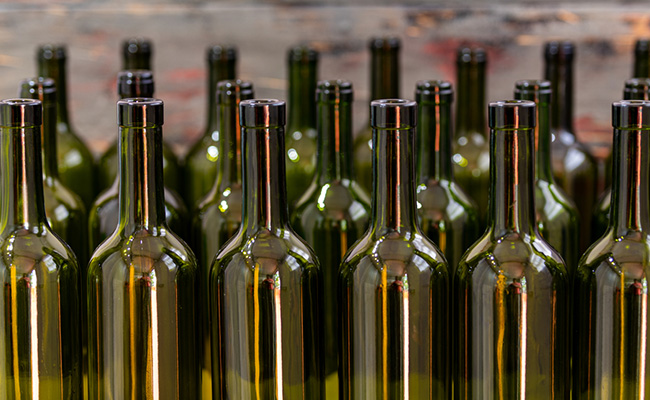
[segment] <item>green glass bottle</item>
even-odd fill
[[[417,106],[413,101],[398,99],[373,100],[370,106],[373,131],[373,186],[370,228],[348,251],[341,266],[338,283],[339,303],[340,349],[339,358],[340,399],[447,399],[449,394],[448,319],[449,274],[445,259],[436,246],[422,233],[417,220],[415,188],[415,161],[414,146]]]
[[[149,40],[137,38],[138,39],[130,39],[123,42],[123,70],[152,70],[151,55],[152,57],[152,44]],[[99,190],[102,191],[110,187],[118,175],[117,167],[118,163],[118,144],[115,140],[111,145],[102,155],[99,160]],[[179,193],[181,183],[179,162],[170,145],[165,142],[163,145],[163,171],[165,178],[165,187]]]
[[[40,46],[37,51],[38,76],[53,78],[57,89],[57,103],[56,107],[57,117],[57,163],[59,176],[63,184],[79,196],[87,209],[92,203],[97,191],[95,175],[96,171],[94,157],[88,148],[70,126],[67,104],[66,61],[66,48],[62,45],[47,44]]]
[[[0,301],[1,312],[0,325],[0,390],[3,399],[78,400],[83,399],[82,384],[82,354],[80,322],[80,277],[78,265],[72,250],[51,229],[46,218],[43,190],[43,169],[41,163],[41,102],[30,99],[0,100],[0,171],[2,198],[0,205],[0,243],[2,255],[0,262],[0,281],[3,291]]]
[[[646,39],[638,39],[635,44],[634,55],[633,73],[632,77],[637,78],[650,78],[650,40]]]
[[[198,282],[198,271],[195,257],[187,245],[168,227],[165,215],[162,164],[162,144],[163,102],[156,99],[133,98],[118,101],[120,190],[120,224],[111,236],[97,248],[90,262],[88,274],[89,370],[89,398],[94,400],[105,399],[200,399],[200,376],[197,339],[199,321],[195,311],[195,299]]]
[[[243,100],[252,99],[254,95],[253,87],[250,82],[238,80],[227,80],[219,82],[215,91],[219,124],[215,128],[220,137],[218,143],[220,156],[218,161],[217,176],[210,191],[199,204],[193,216],[192,241],[198,260],[199,271],[201,279],[198,309],[201,313],[202,331],[202,343],[203,399],[212,399],[211,380],[211,343],[209,303],[210,270],[215,256],[219,250],[237,231],[241,225],[242,207],[241,127],[239,121],[239,103]]]
[[[208,76],[207,89],[207,122],[205,130],[201,137],[193,144],[185,158],[184,179],[184,196],[188,208],[193,209],[212,188],[216,179],[217,175],[220,152],[220,135],[218,121],[219,107],[217,103],[217,83],[223,80],[232,80],[236,78],[237,51],[235,47],[224,45],[215,45],[209,47],[207,51]]]
[[[339,267],[344,256],[348,250],[365,232],[368,227],[370,208],[370,198],[353,178],[351,157],[353,88],[351,82],[339,80],[319,81],[316,93],[318,119],[317,128],[317,139],[318,143],[316,175],[310,186],[297,204],[292,217],[292,223],[297,233],[311,245],[319,260],[323,274],[324,322],[326,393],[328,399],[338,399],[337,336],[338,309],[337,298],[337,287]]]
[[[647,343],[648,305],[648,277],[650,273],[650,153],[650,102],[633,100],[613,103],[612,112],[614,164],[613,162],[612,218],[605,234],[591,246],[581,259],[575,282],[575,322],[577,338],[573,360],[573,399],[641,399],[650,397],[650,356]]]
[[[288,72],[289,76],[288,99],[289,111],[286,138],[286,174],[288,203],[291,209],[309,186],[315,172],[316,154],[316,108],[315,95],[317,82],[319,53],[314,49],[308,46],[298,46],[288,50]]]
[[[579,229],[578,225],[579,215],[574,203],[556,183],[552,173],[551,160],[550,104],[552,95],[550,82],[545,80],[522,80],[515,83],[514,99],[532,101],[536,103],[536,124],[534,132],[535,178],[534,184],[535,196],[535,213],[537,225],[539,232],[548,243],[560,253],[570,274],[576,270],[579,257],[578,243]]]
[[[447,259],[450,275],[454,273],[462,255],[479,238],[479,225],[476,205],[455,181],[452,168],[451,149],[453,137],[452,124],[452,113],[453,91],[452,86],[448,81],[431,80],[417,82],[415,96],[418,106],[416,178],[417,182],[417,206],[422,232],[436,243]]]
[[[374,37],[369,40],[368,46],[370,53],[370,101],[380,99],[392,99],[400,97],[400,61],[399,57],[401,46],[401,40],[396,37]],[[372,143],[373,128],[368,123],[356,136],[354,142],[354,164],[356,179],[363,189],[369,192],[372,190],[372,162],[373,158]]]
[[[540,235],[535,221],[534,174],[534,131],[536,114],[534,102],[514,100],[489,103],[490,149],[490,175],[491,179],[489,223],[488,230],[463,256],[454,279],[454,301],[456,320],[454,348],[455,370],[454,394],[456,399],[569,399],[569,359],[568,355],[569,283],[568,273],[560,255]]]
[[[458,183],[477,204],[480,222],[483,227],[487,218],[488,206],[489,178],[489,158],[490,154],[486,131],[487,130],[485,112],[487,54],[484,49],[471,47],[460,47],[457,53],[457,90],[458,98],[456,106],[455,125],[455,135],[452,160],[454,164],[454,176]]]
[[[119,191],[120,185],[119,176],[115,176],[111,186],[100,194],[90,209],[88,218],[90,249],[91,253],[107,238],[112,235],[119,224],[120,217],[119,200]],[[133,71],[123,71],[118,74],[117,83],[118,97],[122,99],[138,97],[143,98],[152,98],[154,91],[154,82],[152,72],[144,70],[135,70]],[[168,226],[176,233],[182,237],[187,234],[188,212],[180,197],[172,190],[164,187],[164,200],[165,214]]]
[[[591,241],[591,223],[594,207],[598,197],[597,188],[597,162],[589,152],[586,146],[577,140],[573,124],[573,65],[575,50],[573,43],[552,41],[545,44],[545,79],[551,81],[553,96],[551,102],[551,120],[552,142],[551,146],[552,168],[556,182],[575,203],[579,213],[579,254],[584,253]]]
[[[303,399],[316,400],[324,398],[322,354],[322,278],[317,259],[310,247],[293,231],[289,223],[285,181],[285,154],[284,145],[285,103],[277,100],[248,100],[240,102],[240,114],[242,151],[243,200],[242,223],[237,233],[218,253],[211,270],[210,284],[212,333],[213,353],[213,399]]]

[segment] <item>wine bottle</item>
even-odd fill
[[[650,78],[650,40],[646,39],[638,39],[635,44],[634,55],[633,73],[632,78]]]
[[[236,79],[237,50],[234,46],[220,45],[209,46],[207,53],[208,74],[207,91],[207,123],[204,133],[191,147],[185,158],[185,188],[184,193],[186,204],[190,209],[194,209],[197,205],[213,186],[217,175],[220,152],[220,136],[218,121],[219,107],[217,103],[217,83],[223,80],[231,80]],[[234,113],[237,114],[237,108]]]
[[[287,187],[288,203],[291,209],[308,187],[313,177],[315,170],[316,146],[316,108],[315,95],[317,82],[319,53],[315,49],[308,46],[299,46],[291,48],[288,52],[288,71],[289,77],[288,100],[289,110],[286,140],[286,180],[291,183]]]
[[[551,146],[552,168],[556,182],[575,203],[579,213],[579,254],[583,253],[591,242],[591,223],[594,207],[598,197],[597,188],[597,163],[586,147],[576,138],[573,123],[573,64],[575,52],[575,47],[573,43],[552,41],[545,44],[545,79],[551,81],[553,96],[551,100],[551,120],[552,142]]]
[[[243,200],[242,223],[236,234],[218,253],[211,270],[210,284],[212,331],[213,399],[324,399],[322,355],[322,279],[317,260],[312,250],[292,229],[289,223],[285,181],[285,152],[284,147],[285,103],[277,100],[248,100],[240,102],[240,114],[242,149]]]
[[[422,232],[436,243],[447,259],[450,274],[454,273],[462,255],[478,238],[479,234],[478,214],[474,203],[455,181],[452,170],[451,147],[453,138],[451,109],[453,100],[453,87],[448,81],[431,80],[416,82],[415,100],[418,104],[416,179],[417,179],[417,206]]]
[[[95,252],[90,262],[88,274],[89,370],[89,399],[199,399],[200,377],[197,340],[198,319],[195,313],[195,298],[198,282],[196,259],[187,245],[168,227],[165,216],[162,164],[163,101],[155,99],[132,98],[118,101],[120,196],[120,219],[118,228]]]
[[[130,39],[123,42],[123,70],[152,70],[151,55],[152,57],[152,44],[149,40],[136,38],[138,39]],[[118,175],[117,171],[118,159],[118,144],[115,140],[111,145],[102,155],[99,160],[99,190],[102,191],[110,187]],[[163,171],[165,178],[165,186],[168,190],[172,190],[177,193],[180,188],[180,171],[179,162],[170,145],[165,142],[163,144]]]
[[[70,247],[53,232],[47,220],[44,203],[41,145],[41,101],[29,99],[0,100],[0,161],[2,200],[0,204],[0,243],[2,254],[0,261],[0,280],[3,290],[0,306],[3,311],[0,322],[0,390],[4,399],[77,400],[83,399],[82,382],[82,354],[80,322],[80,276],[77,261]]]
[[[369,40],[368,46],[370,53],[370,100],[400,98],[400,67],[399,56],[402,42],[396,37],[374,37]],[[368,192],[372,190],[372,161],[373,157],[372,144],[372,127],[368,123],[356,136],[354,143],[354,165],[357,182]]]
[[[337,350],[338,319],[337,286],[339,268],[343,257],[351,245],[357,241],[367,229],[370,210],[370,198],[353,178],[351,157],[353,88],[350,82],[341,80],[319,81],[316,93],[318,122],[317,127],[317,138],[318,144],[316,174],[310,186],[297,204],[292,217],[292,223],[297,233],[311,245],[319,260],[323,274],[324,322],[326,393],[328,399],[338,399]]]
[[[93,155],[88,148],[75,132],[70,124],[67,104],[66,59],[66,48],[62,45],[47,44],[40,46],[37,50],[38,75],[42,77],[48,77],[54,80],[57,88],[57,102],[56,107],[57,117],[57,164],[60,178],[63,184],[79,196],[83,201],[86,208],[90,206],[98,189],[95,185],[95,163]]]
[[[489,179],[489,160],[490,152],[486,132],[485,103],[487,54],[484,49],[473,47],[460,47],[457,53],[457,86],[458,100],[456,106],[456,129],[453,150],[454,175],[458,183],[478,205],[479,219],[483,225],[487,219],[488,205]]]
[[[493,102],[489,104],[490,148],[490,211],[488,215],[488,230],[465,254],[459,265],[454,281],[454,305],[457,318],[454,358],[456,362],[454,389],[456,398],[549,399],[569,399],[569,360],[568,356],[569,286],[568,273],[560,255],[540,236],[535,219],[534,176],[534,134],[536,111],[535,102],[520,100]]]
[[[250,82],[238,80],[222,80],[217,85],[215,100],[217,104],[218,126],[215,126],[215,132],[219,132],[219,158],[216,178],[211,190],[199,204],[193,219],[193,245],[197,255],[200,278],[199,304],[197,309],[201,311],[202,333],[202,360],[204,398],[211,398],[211,342],[209,304],[210,269],[215,256],[219,250],[237,231],[241,225],[242,211],[242,180],[241,129],[239,119],[239,101],[253,99],[253,87]]]
[[[573,366],[573,399],[637,399],[650,397],[650,388],[646,385],[650,380],[650,370],[647,340],[647,278],[649,274],[650,242],[649,194],[650,184],[650,101],[618,101],[612,104],[613,146],[614,157],[611,218],[606,233],[589,248],[580,261],[575,282],[575,296],[576,336]]]
[[[88,221],[89,231],[90,251],[92,252],[107,238],[112,235],[119,224],[120,216],[119,199],[120,177],[116,176],[113,180],[113,184],[99,195],[90,209]],[[133,98],[153,98],[154,84],[153,74],[146,70],[135,70],[133,71],[123,71],[118,74],[117,83],[118,95],[120,99]],[[188,212],[181,198],[173,190],[163,187],[165,214],[168,226],[176,233],[182,236],[187,235],[187,224]]]
[[[578,241],[579,229],[578,225],[579,215],[574,203],[556,183],[552,173],[551,156],[550,107],[552,94],[550,82],[545,80],[522,80],[515,83],[514,99],[534,101],[536,105],[536,125],[534,129],[534,154],[535,158],[534,179],[535,209],[536,223],[540,234],[548,243],[561,254],[569,273],[575,272],[580,254],[578,252]]]
[[[370,228],[348,251],[341,266],[338,283],[340,326],[339,395],[341,399],[446,399],[449,393],[448,354],[448,314],[449,276],[446,261],[436,246],[422,233],[417,220],[414,171],[415,167],[414,142],[417,106],[413,101],[397,99],[371,101],[371,125],[373,129],[373,185]]]

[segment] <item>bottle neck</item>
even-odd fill
[[[535,180],[543,180],[547,182],[553,182],[553,178],[551,161],[551,153],[550,104],[546,101],[538,101],[536,105],[537,123],[534,133],[535,137],[535,155],[536,159]]]
[[[318,106],[317,165],[316,180],[320,186],[332,181],[338,181],[351,178],[352,161],[351,146],[352,130],[351,103],[346,101],[320,101]]]
[[[486,108],[485,100],[486,84],[485,79],[486,71],[486,67],[484,63],[460,63],[458,66],[456,124],[456,132],[458,136],[463,136],[469,133],[479,133],[484,136],[486,131]]]
[[[554,130],[561,130],[572,134],[574,133],[573,124],[573,67],[571,61],[567,60],[565,61],[546,61],[545,68],[545,79],[551,81],[553,95],[551,103],[551,128]]]
[[[235,63],[231,61],[209,61],[208,63],[207,102],[208,106],[207,115],[207,127],[206,134],[211,135],[213,131],[218,130],[218,121],[219,107],[217,99],[217,84],[221,81],[231,79],[235,79]]]
[[[636,51],[635,54],[634,63],[633,78],[650,78],[650,52],[646,51]]]
[[[452,180],[451,143],[452,134],[451,117],[451,105],[448,101],[439,103],[419,101],[417,137],[418,149],[419,155],[417,159],[418,183],[424,183],[430,179],[439,180]]]
[[[489,225],[496,236],[499,237],[509,232],[533,234],[535,229],[534,188],[534,176],[533,129],[523,129],[511,130],[495,130],[491,135],[490,173],[491,181],[490,204],[490,218]]]
[[[650,222],[648,213],[650,181],[650,155],[648,151],[650,144],[649,132],[645,130],[624,130],[614,129],[614,136],[612,190],[610,229],[613,229],[616,237],[625,235],[628,231],[644,231],[650,229]]]
[[[119,229],[126,232],[132,232],[138,229],[155,230],[166,225],[165,216],[162,159],[162,128],[158,126],[144,128],[140,127],[120,127],[120,137],[119,150],[120,154],[119,167],[120,184],[119,189],[119,198],[120,218]]]
[[[289,112],[288,129],[289,133],[307,128],[315,128],[316,124],[316,106],[315,97],[317,81],[317,63],[313,61],[308,61],[302,62],[294,61],[289,63],[289,89],[288,98]]]
[[[56,138],[57,126],[56,102],[43,100],[43,109],[42,113],[43,117],[43,123],[41,127],[43,175],[44,179],[58,179],[57,146]]]
[[[42,165],[41,160],[41,136],[40,127],[20,128],[14,128],[2,127],[0,131],[2,146],[0,151],[2,166],[2,184],[3,198],[1,204],[3,225],[0,231],[6,232],[20,226],[38,233],[47,223],[44,206]]]
[[[67,104],[67,88],[65,59],[40,59],[38,64],[39,70],[38,72],[39,76],[52,78],[56,84],[56,117],[57,123],[69,124],[69,118]]]
[[[373,232],[377,235],[381,235],[388,231],[396,231],[403,234],[417,230],[416,216],[413,145],[414,137],[414,129],[373,129],[373,187],[371,224]]]
[[[397,50],[389,51],[373,51],[371,54],[371,100],[384,99],[399,98],[399,54]]]
[[[242,224],[249,235],[261,229],[273,231],[287,228],[288,222],[288,211],[285,180],[284,135],[284,128],[242,128],[242,134],[244,157],[242,166],[244,179],[243,186],[244,207]]]
[[[231,103],[223,103],[219,107],[220,156],[219,159],[219,171],[222,187],[228,187],[234,184],[241,184],[242,180],[242,174],[241,153],[242,149],[241,142],[240,116],[238,111],[239,105],[239,101]]]

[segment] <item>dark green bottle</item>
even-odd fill
[[[457,53],[457,92],[455,137],[453,147],[454,176],[460,187],[466,190],[469,195],[477,204],[480,222],[483,227],[487,218],[488,206],[489,178],[489,158],[490,154],[489,143],[486,133],[487,130],[485,112],[487,54],[483,48],[460,47]]]
[[[123,70],[152,70],[151,55],[152,57],[152,45],[149,40],[137,38],[138,39],[130,39],[123,42]],[[99,159],[99,190],[102,191],[110,187],[118,175],[117,167],[118,163],[118,144],[115,140]],[[163,143],[163,171],[165,178],[165,187],[179,193],[181,180],[179,162],[171,147],[167,143]]]
[[[614,154],[612,192],[612,218],[605,234],[583,255],[578,268],[574,294],[577,337],[573,362],[573,399],[641,399],[650,397],[650,356],[647,343],[648,277],[650,273],[650,153],[650,101],[621,101],[612,104],[612,124],[614,128],[613,150]]]
[[[535,221],[534,172],[534,131],[536,114],[534,102],[513,100],[489,103],[490,147],[490,175],[491,179],[489,223],[488,230],[464,255],[454,279],[454,305],[457,336],[454,341],[455,376],[454,393],[456,399],[569,399],[569,363],[568,350],[569,295],[570,291],[568,273],[560,255],[540,235]]]
[[[370,53],[370,101],[380,99],[392,99],[400,97],[400,61],[399,56],[402,42],[396,37],[376,37],[369,40],[368,46]],[[372,162],[373,158],[372,143],[372,127],[368,124],[357,134],[354,141],[354,168],[357,182],[369,193],[372,189]]]
[[[285,103],[277,100],[247,100],[240,103],[240,113],[242,152],[243,200],[242,223],[237,233],[219,252],[212,267],[210,284],[212,331],[213,355],[213,399],[324,399],[323,369],[322,278],[317,259],[310,247],[293,231],[289,223],[285,181],[285,154],[284,147]]]
[[[449,394],[449,334],[448,317],[449,277],[447,263],[438,248],[422,233],[417,220],[415,185],[415,134],[417,103],[408,100],[388,99],[372,101],[370,106],[371,124],[373,128],[373,186],[370,228],[348,251],[341,266],[338,284],[340,325],[339,358],[340,399],[447,399]]]
[[[209,300],[210,270],[215,256],[219,250],[239,229],[242,216],[242,180],[241,129],[239,121],[239,105],[240,101],[254,98],[253,86],[250,82],[235,80],[219,81],[215,92],[218,116],[218,124],[215,128],[220,137],[218,142],[219,148],[218,173],[210,191],[200,203],[193,216],[192,241],[197,255],[200,278],[200,292],[198,308],[201,312],[202,334],[202,345],[201,364],[203,372],[203,398],[211,400],[211,338],[209,318]]]
[[[3,399],[79,400],[83,399],[82,372],[80,275],[78,265],[72,250],[51,229],[46,218],[43,189],[43,169],[41,163],[41,101],[29,99],[0,100],[0,172],[2,197],[0,219],[0,283],[2,287],[0,329],[0,388]]]
[[[584,253],[591,241],[591,224],[594,207],[598,197],[597,188],[597,162],[589,152],[586,146],[577,140],[573,124],[573,64],[575,52],[575,47],[573,43],[552,41],[545,44],[545,79],[551,82],[553,96],[551,102],[551,120],[552,142],[551,146],[552,168],[556,182],[575,203],[579,213],[579,254]]]
[[[88,148],[70,126],[67,104],[66,59],[66,48],[62,45],[47,44],[40,46],[37,51],[38,76],[53,78],[57,89],[57,103],[56,107],[57,117],[57,163],[59,176],[63,184],[81,198],[87,209],[92,203],[97,191],[95,175],[96,171],[94,157]]]
[[[107,238],[112,235],[119,224],[120,217],[119,200],[119,191],[120,185],[119,176],[115,176],[111,186],[100,194],[91,207],[89,213],[88,223],[90,235],[90,251],[92,252]],[[154,82],[152,72],[145,70],[135,70],[133,71],[123,71],[118,74],[117,83],[118,97],[122,99],[138,97],[145,98],[153,98],[154,88]],[[176,233],[184,237],[187,233],[188,212],[180,197],[173,191],[164,187],[164,200],[165,214],[168,226]]]
[[[326,393],[328,399],[338,398],[337,354],[337,326],[338,318],[337,287],[339,268],[343,257],[351,246],[363,235],[368,227],[370,200],[367,194],[354,179],[352,171],[352,118],[353,88],[351,82],[339,80],[319,81],[316,93],[318,118],[317,131],[318,144],[316,174],[310,186],[297,204],[292,217],[292,223],[297,233],[311,245],[319,260],[323,274],[324,290],[324,321]]]
[[[156,99],[133,98],[118,101],[119,148],[120,158],[120,217],[119,226],[111,236],[98,247],[90,262],[88,274],[89,367],[89,398],[94,400],[105,399],[200,399],[200,374],[197,342],[199,321],[195,311],[195,302],[198,280],[196,260],[191,250],[167,225],[165,214],[162,165],[162,142],[163,102]]]
[[[552,95],[550,82],[545,80],[522,80],[515,83],[514,99],[532,101],[536,103],[536,124],[534,132],[535,178],[534,184],[535,198],[535,211],[536,221],[539,232],[548,243],[561,254],[570,273],[574,272],[577,267],[579,257],[578,242],[579,229],[578,225],[579,215],[574,203],[555,182],[552,172],[551,161],[551,155],[550,108]]]
[[[232,80],[236,78],[237,50],[234,46],[220,45],[213,45],[208,48],[206,58],[208,66],[207,99],[207,124],[204,132],[192,146],[185,158],[184,198],[188,207],[193,210],[214,185],[217,174],[220,155],[220,136],[218,116],[219,112],[217,97],[217,83],[224,80]]]
[[[639,78],[650,78],[650,40],[646,39],[638,39],[635,44],[634,57],[633,73],[632,77]]]
[[[286,173],[288,204],[292,208],[308,187],[315,173],[316,157],[316,108],[315,95],[318,76],[318,63],[319,53],[313,48],[306,46],[300,46],[289,49],[288,54],[288,72],[289,76],[288,99],[289,111],[286,138]]]
[[[479,238],[479,223],[475,204],[455,181],[452,169],[451,149],[453,137],[452,116],[453,89],[449,82],[437,80],[417,81],[415,95],[415,99],[418,104],[418,119],[416,140],[417,146],[416,175],[417,179],[417,206],[422,232],[436,243],[447,259],[450,274],[454,273],[462,255]]]

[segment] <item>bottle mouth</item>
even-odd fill
[[[400,38],[391,36],[385,37],[374,37],[369,40],[368,46],[371,51],[398,51],[401,47],[401,42]]]
[[[441,80],[427,80],[425,81],[418,81],[416,84],[416,89],[415,94],[417,102],[432,102],[436,103],[449,102],[453,102],[453,86],[449,81]]]
[[[269,128],[284,127],[286,119],[286,106],[285,102],[277,99],[252,99],[241,101],[239,105],[240,109],[240,123],[242,127],[257,128]]]
[[[537,102],[541,101],[546,102],[550,102],[550,98],[552,91],[551,82],[547,80],[533,79],[526,80],[520,80],[516,82],[514,93],[515,98],[521,100],[529,100]]]
[[[250,82],[237,79],[235,80],[224,80],[217,83],[217,100],[219,104],[228,103],[234,104],[238,101],[252,99],[254,95],[253,84]]]
[[[232,45],[224,45],[219,44],[208,47],[207,55],[207,59],[209,62],[228,61],[232,61],[237,59],[237,48]]]
[[[650,78],[634,78],[626,81],[624,89],[624,99],[633,99],[650,100]]]
[[[153,96],[155,89],[153,74],[150,70],[126,70],[118,73],[117,84],[118,95],[121,97],[138,97],[149,98]]]
[[[123,43],[123,51],[125,56],[127,56],[138,53],[143,54],[151,54],[152,50],[152,44],[151,40],[145,38],[137,37],[135,38],[126,39]]]
[[[623,100],[612,103],[612,124],[615,129],[650,129],[650,101],[642,100]]]
[[[0,126],[5,127],[30,127],[42,125],[42,105],[41,101],[35,99],[21,98],[0,100]]]
[[[352,102],[353,100],[353,87],[352,83],[346,80],[342,80],[322,80],[318,82],[316,92],[316,101],[319,102],[339,101]]]
[[[527,129],[536,127],[536,106],[535,102],[527,100],[504,100],[489,103],[489,127],[492,129]]]
[[[293,47],[289,49],[288,54],[288,60],[289,64],[296,63],[302,63],[317,62],[319,58],[319,52],[313,47],[307,44],[301,44]]]
[[[370,105],[371,111],[371,127],[381,129],[407,129],[416,127],[417,105],[415,101],[404,99],[381,99],[379,100],[373,100]]]
[[[128,127],[162,126],[164,123],[164,104],[162,100],[151,98],[142,98],[138,97],[125,99],[117,101],[118,111],[118,125]]]
[[[557,60],[562,61],[571,61],[575,53],[575,46],[573,42],[567,41],[550,41],[545,44],[545,48],[544,53],[547,61]]]
[[[487,61],[487,53],[482,47],[462,46],[457,50],[457,64],[485,64]]]
[[[66,46],[62,44],[47,43],[40,46],[37,51],[37,58],[44,60],[66,60]]]
[[[20,96],[26,98],[38,99],[40,100],[46,97],[54,98],[53,97],[56,93],[56,85],[54,80],[50,78],[39,77],[23,80],[20,84]]]

